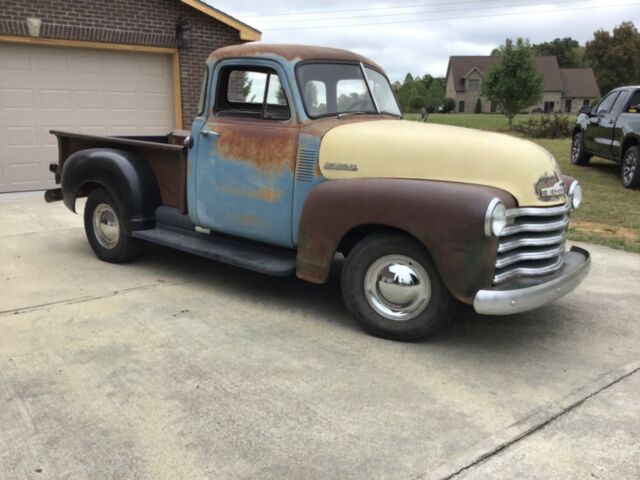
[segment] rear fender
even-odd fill
[[[127,234],[135,230],[153,228],[155,224],[155,209],[161,205],[161,195],[155,175],[149,165],[143,160],[129,152],[113,149],[97,148],[76,152],[65,161],[61,174],[61,186],[65,205],[75,212],[76,197],[89,195],[91,187],[100,186],[109,191],[117,203],[123,222],[123,229]]]

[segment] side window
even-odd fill
[[[601,101],[596,110],[596,113],[607,113],[611,112],[614,103],[618,95],[618,92],[613,92],[608,95]]]
[[[229,117],[239,117],[272,120],[286,120],[290,118],[290,111],[287,99],[278,74],[273,69],[257,67],[228,67],[221,70],[219,77],[219,85],[214,113],[218,116]]]
[[[636,90],[633,94],[629,103],[627,110],[628,113],[640,113],[640,90]]]
[[[618,96],[615,102],[610,111],[615,113],[617,114],[621,113],[630,95],[630,91],[622,91]]]

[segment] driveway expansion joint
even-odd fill
[[[508,427],[503,431],[490,436],[450,462],[446,462],[431,470],[412,478],[411,480],[452,480],[462,473],[482,463],[520,441],[530,436],[581,405],[586,401],[640,371],[640,359],[605,374],[594,381],[576,390],[564,398],[541,409]]]

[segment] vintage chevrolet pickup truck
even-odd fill
[[[252,43],[215,50],[207,60],[199,110],[190,132],[154,137],[104,137],[58,132],[59,162],[50,166],[62,188],[47,191],[46,201],[62,200],[74,212],[77,197],[88,196],[84,211],[85,230],[91,247],[101,260],[121,263],[137,257],[144,242],[152,242],[271,275],[295,275],[314,284],[326,282],[337,253],[345,256],[341,277],[344,302],[366,331],[395,340],[420,340],[447,323],[459,302],[470,304],[481,314],[510,314],[534,309],[569,293],[586,277],[590,264],[589,252],[579,248],[564,249],[570,212],[581,204],[582,190],[574,179],[561,175],[554,157],[537,145],[511,136],[403,120],[385,71],[369,59],[340,49]]]

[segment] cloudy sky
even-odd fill
[[[259,2],[252,0],[206,0],[212,5],[263,31],[263,41],[274,43],[297,43],[338,47],[355,51],[372,59],[385,67],[392,81],[403,79],[406,73],[445,75],[449,55],[486,55],[506,38],[524,37],[535,43],[569,35],[582,43],[592,38],[594,30],[601,29],[610,30],[622,21],[633,19],[640,28],[640,0],[449,0],[323,0],[270,0]]]

